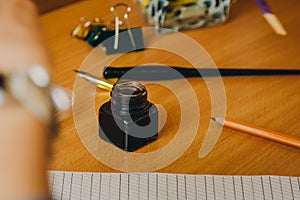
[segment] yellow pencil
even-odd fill
[[[293,147],[300,148],[300,138],[295,137],[287,135],[273,131],[257,127],[253,125],[227,118],[212,118],[214,121],[224,126],[224,127],[239,131],[262,138],[272,141],[276,142]]]

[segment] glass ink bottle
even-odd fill
[[[99,134],[100,138],[126,151],[132,152],[154,141],[158,138],[158,110],[155,105],[148,101],[147,96],[147,91],[144,85],[135,81],[122,81],[115,84],[110,94],[111,95],[111,99],[100,107],[99,112]]]

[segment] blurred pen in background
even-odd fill
[[[287,32],[283,26],[280,21],[277,17],[271,10],[267,3],[263,0],[255,0],[256,4],[259,6],[263,13],[263,15],[266,20],[270,25],[275,32],[279,35],[283,36],[287,35]]]

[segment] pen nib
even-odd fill
[[[102,79],[95,76],[86,72],[78,70],[72,70],[77,73],[79,77],[81,77],[89,81],[90,82],[97,84],[98,87],[106,90],[111,91],[114,85],[114,83],[108,80],[102,78]]]
[[[86,72],[85,72],[78,70],[72,70],[78,74],[78,76],[79,76],[91,82],[98,84],[100,80],[99,78],[92,75]]]

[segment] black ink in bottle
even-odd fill
[[[144,85],[135,81],[125,81],[116,83],[111,92],[111,99],[100,107],[99,112],[99,136],[104,140],[126,151],[132,152],[154,141],[158,138],[158,110],[155,105],[148,101],[147,96],[147,91]]]

